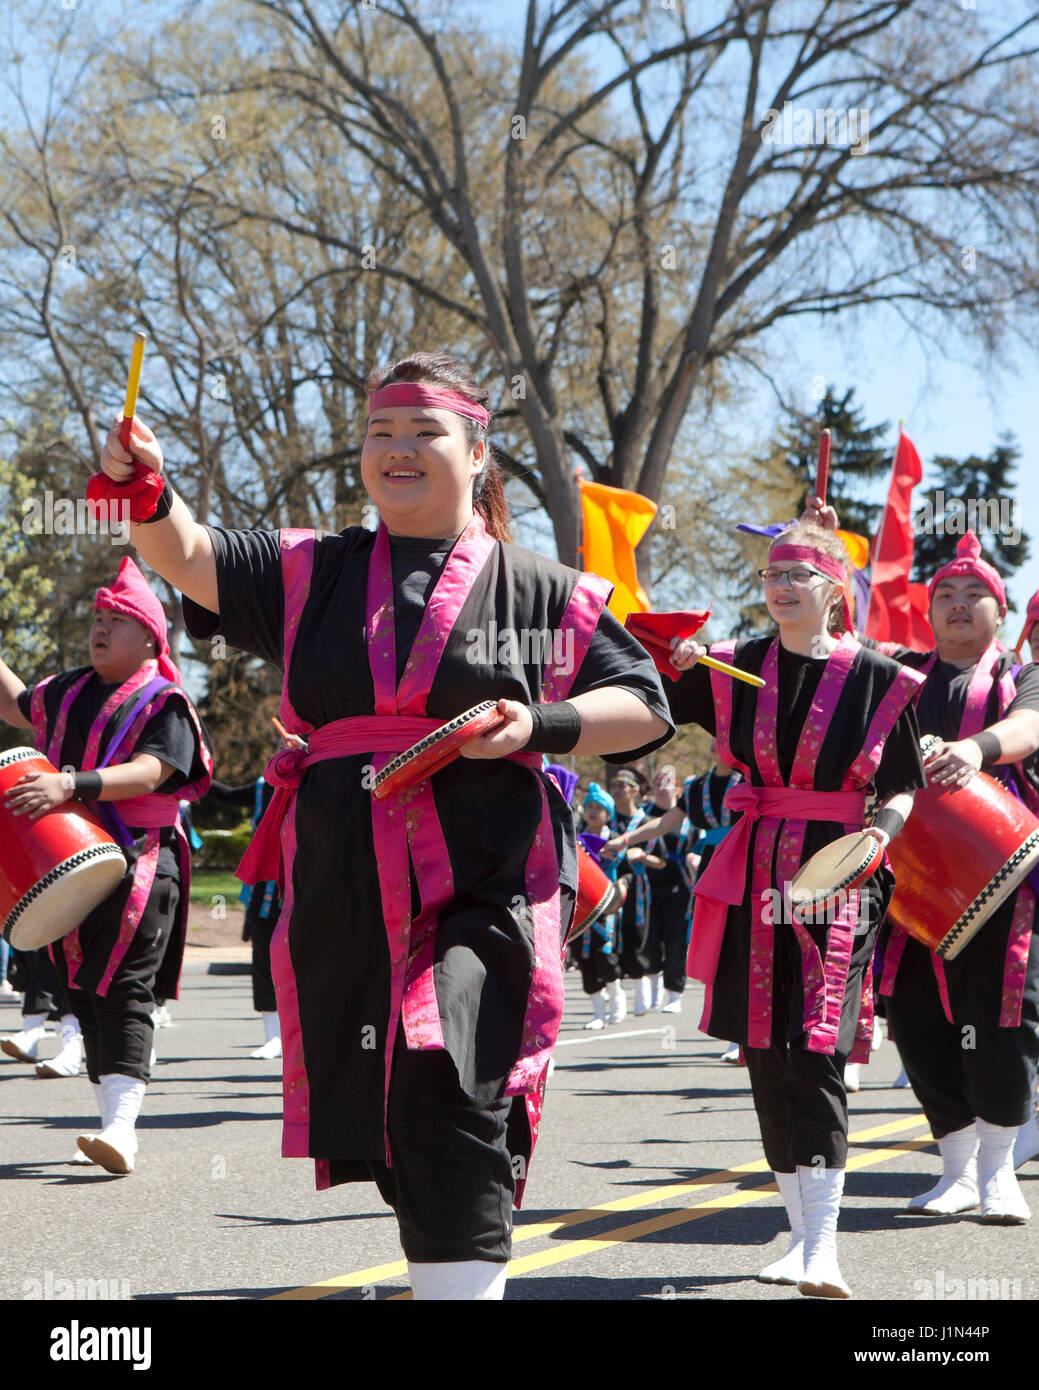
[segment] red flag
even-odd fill
[[[913,487],[922,482],[922,465],[912,440],[900,430],[886,506],[874,549],[870,603],[865,633],[879,641],[887,641],[922,651],[932,650],[936,642],[927,617],[929,603],[926,585],[909,581],[914,549],[911,509]]]

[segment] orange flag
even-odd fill
[[[656,514],[656,504],[637,493],[596,483],[580,480],[583,525],[582,568],[606,579],[615,585],[608,608],[622,624],[630,612],[647,612],[650,607],[649,599],[638,580],[634,551]]]

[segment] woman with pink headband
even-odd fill
[[[720,759],[744,775],[725,795],[729,810],[743,812],[696,883],[691,962],[708,984],[702,1030],[744,1047],[764,1148],[787,1210],[792,1232],[789,1251],[757,1276],[764,1282],[795,1284],[804,1295],[835,1298],[851,1296],[837,1262],[836,1231],[847,1153],[848,1121],[844,1063],[867,1059],[872,1028],[871,961],[875,937],[893,889],[893,877],[884,867],[848,894],[839,912],[802,920],[790,910],[789,885],[801,864],[832,841],[864,826],[866,797],[874,792],[882,804],[870,828],[883,845],[900,830],[924,781],[913,702],[921,678],[858,643],[850,629],[845,591],[848,560],[842,543],[816,525],[798,524],[775,537],[761,579],[776,635],[711,645],[710,654],[764,678],[763,689],[737,682],[695,663],[707,650],[691,640],[677,640],[671,662],[685,674],[666,690],[676,724],[697,723],[716,737]],[[721,942],[717,959],[706,968],[697,952],[704,939]]]
[[[576,848],[572,812],[542,765],[542,753],[602,754],[623,762],[661,745],[673,732],[656,672],[640,646],[605,609],[611,586],[513,546],[487,437],[487,394],[447,357],[416,354],[370,377],[368,427],[361,454],[361,477],[381,516],[376,533],[356,526],[318,540],[312,531],[232,531],[198,525],[167,483],[154,515],[133,526],[133,542],[152,566],[183,592],[187,629],[199,639],[215,633],[284,670],[281,723],[310,742],[306,751],[276,756],[268,770],[281,820],[282,913],[271,945],[284,1051],[284,1155],[315,1158],[319,1186],[371,1180],[396,1212],[416,1298],[501,1299],[510,1251],[511,1207],[521,1197],[562,1008],[561,945],[574,908]],[[503,726],[463,745],[462,756],[408,792],[379,801],[371,795],[373,774],[429,731],[483,701],[497,701]],[[131,479],[130,457],[112,433],[101,464],[115,484]],[[152,433],[134,421],[133,457],[158,472],[163,458]]]

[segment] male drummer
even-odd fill
[[[132,1173],[137,1146],[134,1128],[149,1080],[156,978],[162,997],[176,997],[187,905],[188,855],[178,824],[178,798],[195,800],[207,790],[213,769],[208,741],[169,652],[164,610],[132,559],[126,557],[114,585],[98,590],[89,642],[91,665],[59,673],[29,689],[0,659],[0,718],[18,728],[33,727],[35,745],[61,772],[28,774],[5,794],[7,807],[30,823],[71,798],[94,804],[114,837],[122,844],[131,868],[111,895],[51,950],[82,1030],[88,1071],[101,1114],[101,1135],[80,1136],[78,1161],[98,1163],[111,1174]],[[179,948],[163,955],[174,931],[179,934]]]
[[[966,1212],[980,1203],[984,1222],[1021,1225],[1031,1215],[1014,1175],[1013,1144],[1031,1112],[1039,1055],[1039,940],[1035,894],[1025,885],[997,910],[954,960],[943,961],[921,944],[896,930],[887,945],[881,992],[890,996],[886,1014],[909,1078],[939,1144],[944,1169],[938,1185],[910,1201],[910,1210],[942,1215]],[[925,763],[930,783],[942,786],[965,785],[982,768],[1016,792],[1035,779],[1039,731],[1039,666],[1027,665],[995,640],[1007,610],[1004,585],[996,569],[983,559],[979,539],[971,532],[961,539],[956,559],[938,570],[928,587],[936,650],[925,654],[885,644],[880,649],[927,674],[917,704],[920,730],[944,740]],[[835,512],[817,505],[825,524],[836,524]],[[963,824],[965,838],[982,829]],[[916,815],[927,814],[918,801]]]

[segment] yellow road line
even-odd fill
[[[620,1228],[586,1240],[567,1242],[545,1253],[510,1260],[510,1276],[634,1239],[642,1235],[700,1218],[713,1212],[755,1201],[778,1190],[772,1181]],[[606,1214],[640,1208],[734,1180],[749,1173],[770,1171],[763,1158],[683,1182],[661,1187],[515,1229],[513,1244],[602,1218]],[[269,1296],[266,1301],[301,1301],[322,1299],[341,1289],[360,1287],[407,1274],[407,1263],[402,1260],[343,1275]],[[849,1134],[849,1142],[858,1145],[927,1123],[920,1113]],[[923,1139],[849,1158],[847,1169],[854,1170],[933,1143],[933,1138]],[[397,1298],[410,1297],[410,1293],[391,1296]]]

